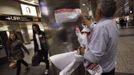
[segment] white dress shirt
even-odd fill
[[[118,39],[118,29],[116,27],[116,23],[114,23],[112,19],[103,19],[99,21],[95,26],[92,31],[90,35],[91,35],[89,40],[87,41],[89,41],[88,48],[84,55],[84,58],[90,62],[93,63],[97,63],[103,68],[103,72],[109,72],[115,68],[116,56],[117,49]]]
[[[37,34],[35,34],[38,46],[38,49],[41,50],[41,46],[39,38],[39,35]]]

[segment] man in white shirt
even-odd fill
[[[33,64],[32,65],[36,66],[40,64],[40,62],[45,62],[46,64],[46,66],[45,75],[48,75],[49,64],[48,55],[48,46],[47,39],[45,33],[46,32],[41,31],[38,24],[34,24],[32,25],[33,31],[33,35],[34,45],[34,49],[35,59],[37,56],[37,59],[32,61]]]
[[[84,55],[84,59],[85,59],[90,63],[94,63],[98,64],[102,67],[103,71],[102,75],[114,75],[115,71],[116,54],[117,50],[118,38],[118,32],[116,27],[116,23],[112,20],[112,18],[116,10],[116,2],[113,0],[99,0],[97,4],[96,15],[95,13],[96,19],[96,24],[94,28],[93,26],[93,31],[92,29],[90,36],[91,34],[91,36],[88,42],[89,42],[87,51],[84,50],[84,48],[82,48],[79,50],[81,55]]]

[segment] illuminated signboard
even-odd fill
[[[37,15],[36,7],[34,6],[23,4],[21,4],[22,15],[34,16],[38,16]]]
[[[11,15],[0,15],[0,20],[3,21],[9,21],[22,22],[40,22],[41,20],[41,18],[39,17],[25,16]]]

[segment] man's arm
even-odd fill
[[[92,63],[98,63],[101,58],[105,53],[108,39],[108,35],[105,28],[103,27],[97,27],[96,29],[95,27],[95,31],[94,29],[92,36],[91,34],[91,39],[89,40],[91,40],[89,44],[88,43],[88,48],[86,52],[84,50],[80,50],[80,53],[83,54],[85,59]]]
[[[28,50],[21,41],[19,41],[21,46],[26,53],[27,51],[28,56],[30,54]]]

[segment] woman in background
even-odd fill
[[[8,48],[8,56],[10,60],[15,60],[16,62],[17,72],[16,70],[16,75],[20,75],[21,69],[21,63],[26,66],[26,70],[25,68],[26,72],[30,69],[29,66],[27,62],[23,60],[24,56],[23,50],[27,52],[28,56],[30,54],[28,50],[27,49],[23,44],[17,37],[17,36],[16,32],[12,31],[14,32],[10,32],[7,44]]]

